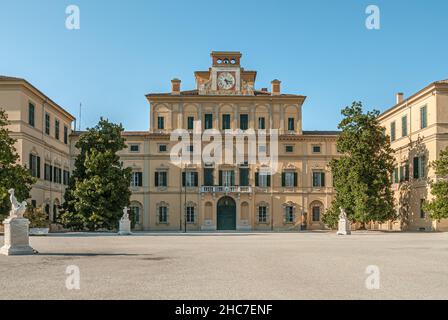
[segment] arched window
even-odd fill
[[[319,201],[313,201],[310,206],[311,216],[312,222],[320,222],[322,217],[323,211],[323,204]]]
[[[157,223],[160,224],[168,224],[169,222],[169,204],[163,201],[157,204]]]
[[[257,220],[257,223],[261,224],[265,223],[269,223],[269,204],[265,202],[260,202],[257,206],[256,216]]]
[[[131,204],[129,208],[129,210],[131,217],[135,223],[136,224],[141,224],[142,222],[142,206],[139,202],[135,201],[133,202],[131,202]]]
[[[197,210],[197,204],[190,201],[186,203],[185,210],[186,210],[185,214],[186,222],[190,224],[195,224],[197,220],[196,216]]]

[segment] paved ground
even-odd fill
[[[7,299],[343,299],[448,299],[448,233],[357,233],[347,237],[338,237],[332,233],[307,233],[191,234],[138,234],[127,238],[104,234],[73,234],[31,238],[31,245],[39,251],[39,255],[23,257],[12,257],[0,256],[0,299]],[[69,264],[79,266],[81,275],[80,290],[67,290],[65,285],[66,279],[66,268]],[[367,290],[365,282],[367,277],[366,268],[370,265],[378,266],[380,271],[380,290]]]

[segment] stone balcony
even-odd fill
[[[210,193],[214,194],[218,193],[227,194],[250,194],[253,192],[253,188],[250,186],[202,186],[200,189],[200,193],[204,194],[205,193]]]

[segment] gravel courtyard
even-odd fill
[[[432,299],[448,299],[448,233],[398,233],[358,232],[348,237],[339,237],[332,233],[222,233],[208,234],[204,233],[182,234],[142,233],[124,237],[107,234],[72,234],[31,237],[31,245],[39,251],[39,255],[20,257],[0,256],[0,299]],[[67,290],[66,285],[66,268],[71,265],[78,266],[80,271],[80,290]],[[366,268],[371,265],[378,266],[380,273],[380,289],[366,289]]]

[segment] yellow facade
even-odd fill
[[[128,147],[119,154],[125,165],[133,170],[131,185],[131,208],[138,218],[136,230],[173,231],[186,229],[191,231],[236,230],[242,231],[259,230],[285,231],[306,229],[311,230],[325,229],[322,218],[334,198],[329,162],[338,155],[336,148],[337,131],[302,131],[302,107],[306,96],[282,93],[280,80],[272,80],[271,89],[255,89],[257,71],[246,71],[241,65],[241,54],[237,52],[211,52],[212,64],[208,71],[195,71],[196,89],[183,91],[180,80],[172,79],[170,92],[146,94],[150,109],[150,127],[148,131],[124,132]],[[380,120],[389,135],[393,135],[390,129],[396,128],[392,146],[396,152],[398,179],[393,187],[396,192],[397,208],[407,218],[382,224],[372,223],[370,229],[396,230],[443,230],[448,228],[448,223],[433,221],[426,215],[421,217],[420,206],[421,199],[430,199],[427,177],[433,177],[433,172],[428,170],[419,178],[413,178],[414,158],[424,154],[425,169],[429,162],[437,158],[440,151],[447,146],[446,135],[448,120],[448,81],[434,83],[405,100],[399,94],[396,105],[382,114]],[[37,205],[49,205],[49,218],[54,219],[54,212],[63,199],[64,184],[45,180],[44,164],[70,171],[77,153],[75,146],[81,132],[71,132],[73,117],[23,79],[1,77],[0,82],[0,107],[6,109],[11,122],[10,129],[18,140],[16,147],[21,157],[21,163],[29,166],[30,154],[40,157],[41,175],[31,194]],[[184,129],[191,138],[197,121],[201,121],[201,130],[214,129],[223,135],[226,129],[244,134],[252,130],[256,133],[278,129],[278,171],[268,178],[260,173],[264,167],[259,163],[245,163],[232,158],[232,163],[214,163],[204,162],[175,165],[169,155],[179,141],[172,141],[171,136],[174,131]],[[29,103],[34,104],[34,125],[29,124]],[[194,150],[207,148],[209,142],[200,141],[193,145]],[[426,106],[426,127],[421,127],[422,106]],[[55,136],[55,122],[57,118],[61,132],[58,140]],[[68,127],[69,140],[64,144],[64,126]],[[50,118],[50,133],[46,133],[46,113]],[[249,146],[246,141],[243,152],[247,156]],[[404,186],[409,186],[409,191],[404,195]],[[404,176],[400,183],[400,166]]]
[[[448,230],[448,220],[434,221],[420,208],[423,200],[432,198],[428,182],[436,178],[429,164],[438,158],[441,150],[445,149],[448,145],[448,80],[433,83],[406,99],[399,93],[396,98],[396,105],[380,115],[379,119],[391,139],[391,147],[395,150],[396,168],[393,187],[396,195],[397,212],[401,213],[402,217],[399,222],[401,230],[409,230],[444,231]]]
[[[68,178],[68,173],[71,169],[70,156],[70,139],[72,124],[74,117],[25,80],[17,78],[0,76],[0,108],[6,110],[10,124],[7,128],[12,132],[11,136],[17,140],[15,147],[20,157],[19,163],[33,169],[33,174],[38,180],[31,190],[31,201],[37,206],[42,206],[52,220],[58,213],[59,206],[63,201],[63,197]]]

